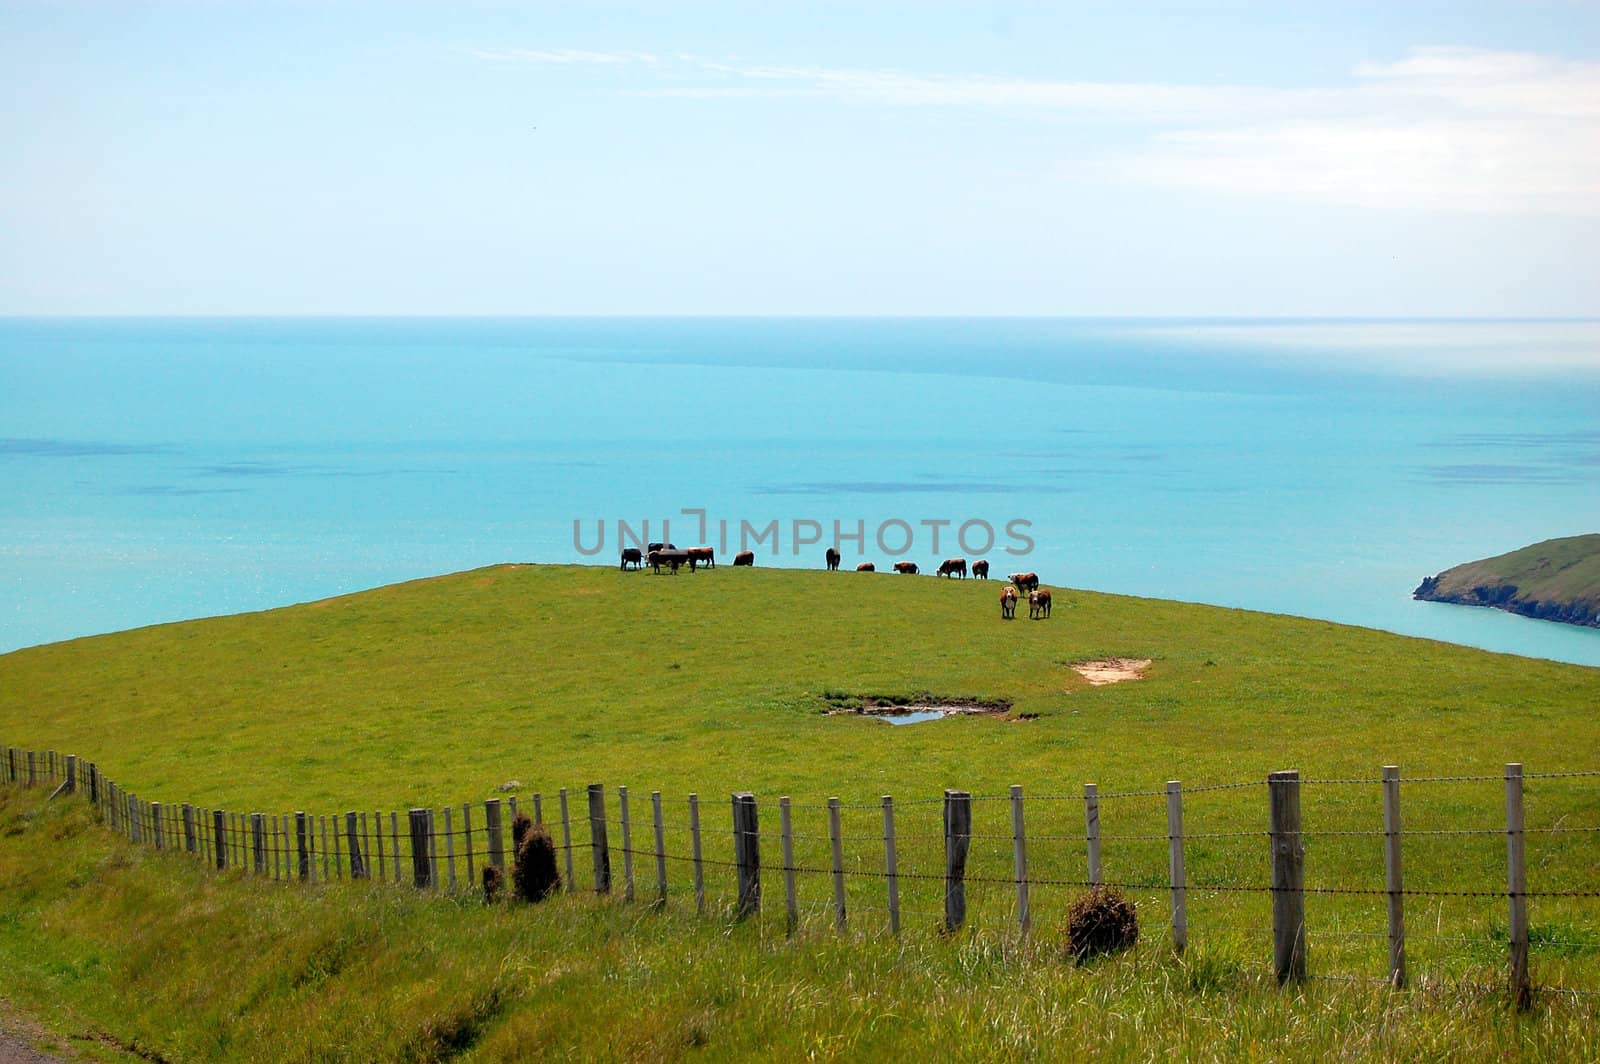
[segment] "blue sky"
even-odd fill
[[[1073,315],[1595,315],[1600,287],[1600,5],[1589,3],[1205,3],[1150,5],[753,4],[212,4],[0,3],[0,314],[1052,314]]]

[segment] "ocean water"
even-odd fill
[[[994,571],[1037,570],[1048,584],[1299,614],[1521,654],[1600,666],[1600,632],[1409,599],[1419,580],[1448,566],[1550,537],[1600,531],[1600,323],[930,319],[0,320],[0,650],[159,622],[272,607],[502,561],[615,563],[619,531],[738,550],[742,533],[763,532],[758,564],[819,567],[838,522],[847,567],[977,553],[992,529]]]

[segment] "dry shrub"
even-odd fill
[[[1080,965],[1097,956],[1121,951],[1132,947],[1137,942],[1138,930],[1136,911],[1133,904],[1116,889],[1096,886],[1088,893],[1079,897],[1069,908],[1066,925],[1066,954]]]
[[[493,865],[486,865],[482,868],[481,877],[482,887],[486,902],[491,904],[497,901],[502,890],[504,877],[500,868]]]
[[[513,881],[517,897],[528,902],[539,902],[559,888],[560,878],[557,866],[555,847],[548,833],[542,825],[535,825],[525,817],[519,816],[513,830],[517,841],[513,875]]]

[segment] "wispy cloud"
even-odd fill
[[[515,50],[478,53],[482,58],[548,64],[649,65],[672,77],[623,90],[636,94],[696,99],[814,96],[850,103],[903,107],[976,107],[1047,112],[1083,120],[1150,126],[1145,143],[1130,151],[1089,160],[1094,168],[1119,180],[1243,197],[1357,206],[1600,216],[1600,63],[1571,61],[1548,55],[1457,47],[1416,48],[1396,62],[1358,64],[1342,84],[1307,89],[1256,85],[1208,86],[1179,84],[921,75],[889,70],[757,64],[681,54]],[[1082,156],[1073,158],[1075,172],[1084,172]]]

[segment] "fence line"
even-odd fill
[[[1506,904],[1505,968],[1510,994],[1520,1008],[1531,1001],[1529,900],[1600,898],[1600,883],[1528,887],[1527,835],[1562,843],[1600,840],[1600,826],[1565,823],[1527,827],[1524,802],[1526,780],[1596,778],[1600,771],[1533,773],[1512,762],[1502,774],[1402,778],[1398,766],[1385,766],[1379,778],[1301,778],[1297,771],[1274,772],[1265,781],[1186,786],[1173,779],[1163,790],[1104,792],[1087,783],[1082,795],[1025,796],[1020,784],[999,796],[949,790],[941,797],[799,804],[781,796],[776,840],[759,826],[759,798],[749,791],[732,794],[729,860],[704,854],[699,796],[688,795],[687,826],[667,825],[661,792],[651,792],[652,825],[635,844],[627,787],[617,787],[616,819],[611,819],[603,783],[587,785],[587,841],[575,837],[566,788],[558,790],[563,889],[575,892],[574,849],[590,849],[595,893],[611,894],[611,854],[622,857],[625,903],[635,899],[634,857],[656,865],[652,905],[664,906],[685,884],[669,885],[669,866],[690,865],[695,911],[706,912],[706,868],[737,882],[736,900],[727,910],[737,919],[760,913],[762,836],[779,843],[777,865],[783,876],[786,933],[801,926],[797,878],[829,880],[832,923],[840,934],[851,928],[850,911],[885,913],[889,935],[900,935],[903,915],[936,916],[946,934],[968,927],[970,913],[1001,914],[1021,937],[1031,933],[1036,889],[1109,887],[1166,900],[1171,923],[1165,939],[1180,954],[1190,942],[1189,900],[1214,895],[1266,895],[1271,901],[1272,966],[1281,983],[1341,977],[1308,971],[1308,940],[1385,940],[1385,982],[1399,988],[1409,981],[1407,899],[1499,899]],[[475,868],[507,864],[502,801],[484,800],[482,826],[475,826],[471,802],[455,807],[408,809],[403,830],[399,810],[335,814],[241,812],[143,800],[76,756],[6,747],[0,761],[0,782],[21,787],[55,786],[51,796],[82,793],[109,829],[153,850],[181,850],[222,871],[307,884],[373,879],[442,892],[476,889]],[[1403,839],[1485,841],[1505,837],[1505,888],[1408,885],[1403,874]],[[1504,786],[1504,827],[1403,828],[1399,809],[1403,784],[1492,783]],[[1318,838],[1382,840],[1383,886],[1306,882],[1305,841]],[[1377,792],[1372,829],[1304,830],[1302,802],[1306,787],[1365,785]],[[1186,832],[1184,803],[1196,795],[1266,789],[1261,829]],[[1271,873],[1266,882],[1221,881],[1186,870],[1186,859],[1226,840],[1264,840]],[[1382,897],[1385,902],[1385,930],[1315,929],[1307,923],[1307,898]],[[1164,798],[1167,831],[1102,832],[1105,801]],[[1165,869],[1106,877],[1106,844],[1165,843]],[[1044,815],[1071,802],[1083,803],[1082,831],[1026,831],[1028,806]],[[1008,831],[974,831],[974,808],[1009,804]],[[1600,939],[1540,937],[1539,944],[1600,951]],[[825,832],[795,832],[794,811],[826,818]],[[1441,927],[1421,940],[1480,944],[1480,939],[1442,934]],[[690,836],[688,854],[668,849],[668,833]],[[1265,927],[1220,928],[1201,922],[1199,930],[1265,934]],[[1068,872],[1069,849],[1083,858],[1082,876]],[[542,793],[533,793],[534,817],[542,823]],[[942,831],[926,821],[939,803]],[[924,824],[928,831],[897,827],[897,809],[903,823]],[[1009,874],[978,870],[1006,862]],[[938,871],[917,871],[921,862],[937,862]],[[913,904],[902,905],[902,889],[912,891]],[[516,818],[517,798],[506,800]]]

